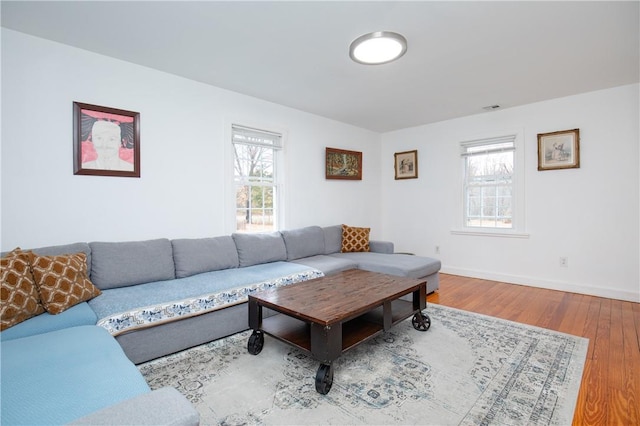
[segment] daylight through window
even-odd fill
[[[234,125],[232,125],[232,141],[234,149],[234,181],[236,197],[236,232],[253,232],[274,231],[278,229],[279,197],[278,166],[278,153],[282,148],[282,135],[270,132]]]
[[[504,137],[479,140],[461,143],[465,174],[464,183],[464,227],[493,228],[513,228],[514,194],[514,165],[515,135]]]

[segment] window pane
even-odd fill
[[[483,186],[482,189],[482,196],[485,200],[486,199],[489,197],[493,198],[496,194],[496,187],[494,186]]]
[[[481,212],[481,198],[470,198],[468,202],[468,204],[467,215],[476,217],[480,216]]]
[[[510,217],[511,215],[511,211],[510,202],[509,205],[506,205],[502,204],[498,206],[498,217],[504,220],[506,218]]]
[[[236,183],[236,226],[238,231],[249,232],[275,231],[277,226],[276,222],[278,201],[276,192],[277,184],[277,151],[281,149],[281,135],[240,126],[232,125],[232,140],[234,148],[234,179]]]
[[[503,147],[498,144],[479,144],[471,147],[463,148],[465,164],[465,225],[473,227],[489,227],[493,228],[500,227],[512,228],[512,180],[514,160],[513,151],[497,152],[487,152],[493,149],[508,148],[509,143]]]
[[[473,180],[478,180],[473,178],[491,179],[494,180],[500,176],[510,176],[513,172],[513,152],[505,152],[507,153],[487,154],[467,157],[467,176]]]
[[[501,186],[497,187],[497,196],[506,197],[511,197],[512,191],[512,187],[510,186]]]
[[[275,214],[276,210],[274,205],[276,191],[274,186],[248,185],[240,185],[236,187],[236,228],[238,231],[253,232],[274,231],[276,226],[275,219]]]
[[[271,148],[258,146],[236,145],[235,146],[235,165],[234,176],[237,181],[244,180],[254,182],[274,182],[274,166],[273,162],[274,156],[274,150]]]
[[[495,197],[488,197],[484,199],[483,200],[482,216],[491,218],[495,217],[496,213],[495,204]]]
[[[236,207],[239,208],[247,208],[249,207],[248,202],[249,198],[248,193],[249,195],[249,186],[238,186],[236,189]]]

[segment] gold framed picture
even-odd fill
[[[362,152],[337,149],[327,147],[326,150],[325,163],[326,179],[358,180],[362,180]]]
[[[580,140],[579,133],[579,129],[574,129],[547,133],[538,134],[538,171],[562,169],[575,168],[580,168],[580,155],[579,144]]]
[[[411,151],[400,152],[394,154],[395,162],[395,180],[404,179],[410,179],[418,177],[418,165],[417,150],[413,150]]]

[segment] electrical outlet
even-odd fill
[[[440,246],[435,246],[435,252],[436,254],[440,254]]]
[[[559,265],[562,267],[568,267],[568,257],[560,257],[559,260]]]

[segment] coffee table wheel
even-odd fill
[[[328,393],[332,386],[333,380],[333,369],[332,365],[328,364],[321,364],[317,371],[315,382],[315,386],[318,393],[325,395]]]
[[[431,320],[430,317],[426,314],[419,312],[414,315],[412,319],[412,324],[414,328],[415,329],[421,331],[426,331],[430,328],[431,324]]]
[[[248,341],[247,348],[248,352],[253,355],[259,354],[262,350],[264,345],[264,335],[262,331],[255,330],[251,335]]]

